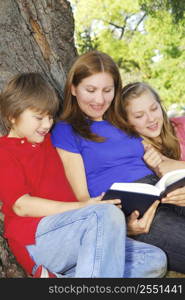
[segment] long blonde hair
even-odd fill
[[[114,98],[110,106],[103,116],[103,119],[108,121],[115,126],[121,129],[125,129],[126,125],[122,117],[121,95],[122,83],[121,78],[118,67],[111,57],[104,53],[97,51],[90,51],[76,58],[76,59],[69,71],[66,81],[64,93],[64,98],[62,114],[61,113],[60,119],[70,123],[76,133],[87,139],[95,141],[100,142],[105,139],[91,132],[90,126],[92,122],[81,110],[77,102],[76,97],[72,95],[71,90],[72,84],[76,87],[80,84],[82,80],[90,76],[101,72],[105,72],[109,73],[112,77],[114,82],[115,91]]]
[[[126,108],[129,103],[129,101],[136,98],[141,96],[144,93],[149,92],[153,95],[155,99],[160,105],[162,111],[163,117],[163,124],[162,129],[160,135],[160,142],[149,137],[143,136],[144,141],[151,144],[154,147],[164,155],[170,158],[175,159],[180,159],[180,146],[177,138],[176,135],[173,124],[169,119],[165,110],[161,102],[161,100],[158,94],[151,86],[146,83],[142,82],[136,82],[126,85],[122,90],[122,99],[123,113],[123,117],[128,124],[127,128],[126,130],[128,134],[138,136],[140,135],[137,132],[131,124],[129,124],[127,114]]]

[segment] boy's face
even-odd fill
[[[53,123],[53,118],[47,114],[43,114],[30,109],[26,109],[17,119],[12,118],[11,123],[12,121],[12,127],[8,136],[11,137],[27,138],[28,141],[32,143],[40,143],[44,141],[45,136],[49,131]]]

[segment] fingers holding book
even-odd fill
[[[120,208],[122,208],[121,201],[120,199],[110,199],[108,200],[103,200],[100,202],[104,203],[113,204]]]
[[[185,206],[185,187],[181,187],[183,188],[179,188],[170,193],[168,193],[166,197],[161,199],[161,203],[168,204],[174,204],[178,206]]]
[[[132,236],[149,232],[156,210],[160,202],[159,200],[156,200],[143,215],[142,218],[139,218],[139,213],[137,210],[133,212],[132,213],[127,219],[127,232],[129,236]]]
[[[97,203],[103,204],[107,203],[108,204],[113,204],[119,207],[120,208],[122,208],[121,201],[120,199],[112,199],[102,200],[105,194],[106,193],[102,193],[102,194],[96,197],[91,198],[88,200],[89,204],[99,204]]]

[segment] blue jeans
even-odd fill
[[[34,272],[39,265],[43,265],[52,272],[56,273],[58,277],[99,278],[107,277],[111,278],[118,277],[163,277],[166,270],[166,257],[163,251],[154,246],[135,241],[126,237],[126,228],[124,215],[119,208],[111,204],[99,204],[95,205],[90,205],[81,209],[70,211],[63,213],[45,217],[39,222],[36,234],[36,244],[27,246],[28,251],[36,264],[34,270]]]

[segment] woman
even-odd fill
[[[152,87],[145,83],[139,82],[134,82],[124,87],[122,91],[123,117],[128,122],[127,133],[134,136],[140,136],[143,138],[146,150],[144,157],[147,164],[157,172],[159,176],[163,175],[167,172],[180,168],[185,168],[185,117],[175,118],[169,119],[161,103],[160,97]],[[184,219],[185,213],[185,188],[182,188],[168,194],[169,195],[161,201],[169,205],[159,207],[153,221],[151,226],[144,222],[141,224],[142,220],[138,220],[138,213],[134,212],[130,217],[128,221],[129,233],[136,236],[136,240],[141,240],[158,246],[165,250],[168,256],[169,264],[173,270],[185,272],[185,265],[183,259],[183,253],[185,249],[185,244],[183,240],[185,225]]]
[[[106,191],[111,184],[119,177],[120,181],[128,180],[132,181],[147,176],[153,176],[153,172],[144,164],[142,157],[144,153],[144,149],[140,138],[130,138],[123,130],[125,123],[121,115],[121,90],[122,84],[118,68],[115,63],[108,55],[96,51],[92,51],[77,58],[69,71],[66,82],[63,112],[61,116],[61,121],[57,123],[52,132],[52,141],[55,146],[63,162],[66,174],[74,192],[79,201],[83,201],[88,198],[97,196]],[[150,251],[141,247],[138,251],[138,255],[145,257],[142,265],[140,269],[145,273],[145,268],[146,258]],[[159,201],[156,201],[150,208],[146,216],[152,218],[155,213]],[[127,168],[127,173],[124,172],[124,168]]]

